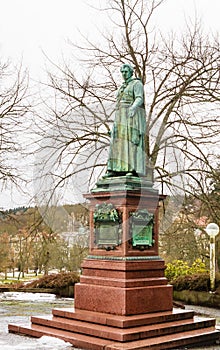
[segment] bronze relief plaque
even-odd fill
[[[94,232],[95,236],[94,238],[94,242],[99,248],[109,250],[114,250],[117,246],[121,244],[121,237],[122,233],[121,224],[121,216],[117,209],[111,204],[100,204],[96,205],[93,218],[94,220]]]
[[[132,241],[132,246],[135,248],[142,250],[146,249],[153,246],[154,242],[153,231],[154,219],[154,215],[150,213],[145,209],[143,209],[138,211],[130,213],[130,226]]]

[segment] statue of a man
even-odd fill
[[[121,176],[125,175],[144,176],[146,172],[145,145],[146,123],[146,118],[144,106],[144,89],[141,80],[133,77],[133,68],[128,64],[122,64],[121,71],[124,82],[117,92],[117,98],[115,118],[111,134],[111,139],[109,156],[107,166],[107,172],[106,176]]]

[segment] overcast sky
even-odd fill
[[[85,35],[96,32],[96,25],[100,28],[104,27],[108,23],[104,17],[89,5],[96,7],[105,0],[0,0],[1,17],[0,26],[0,44],[1,58],[9,58],[16,63],[20,61],[22,56],[24,65],[28,67],[31,75],[35,78],[41,76],[44,65],[44,58],[42,50],[50,57],[54,60],[59,59],[63,53],[66,54],[67,39],[76,40],[79,36],[79,30]],[[184,27],[185,20],[195,16],[202,19],[205,29],[214,32],[220,32],[220,22],[219,18],[220,10],[220,0],[166,0],[164,4],[160,7],[155,18],[156,27],[160,30],[169,32],[170,30],[179,31]],[[7,192],[7,196],[1,196],[0,203],[0,207],[14,207],[27,204],[23,198],[17,196],[12,198]]]
[[[43,67],[43,60],[42,49],[52,58],[60,57],[61,52],[65,51],[66,43],[66,39],[75,39],[79,34],[78,30],[85,34],[91,34],[95,29],[96,25],[101,27],[106,25],[106,21],[103,16],[90,6],[99,7],[100,0],[0,0],[1,17],[0,26],[0,42],[1,56],[10,57],[14,60],[18,60],[23,56],[24,63],[28,65],[32,73],[37,74],[39,70]],[[164,4],[159,7],[155,21],[158,29],[165,31],[169,31],[170,29],[179,30],[183,27],[184,20],[195,14],[202,18],[205,26],[214,31],[220,29],[220,22],[219,18],[220,10],[220,0],[166,0]]]

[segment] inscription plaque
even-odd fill
[[[153,246],[154,242],[153,233],[154,215],[150,213],[145,209],[135,212],[131,213],[131,224],[130,229],[131,227],[132,246],[141,250],[143,250]]]
[[[112,204],[107,204],[105,203],[103,204],[96,205],[94,213],[94,225],[95,239],[94,243],[98,246],[98,248],[109,250],[114,250],[117,246],[121,244],[121,216],[117,210],[116,210]]]
[[[118,245],[119,243],[119,229],[118,225],[113,224],[109,223],[105,223],[107,224],[102,224],[98,227],[96,228],[97,236],[96,238],[98,246],[99,245]]]

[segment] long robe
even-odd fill
[[[144,91],[142,82],[138,79],[131,79],[127,84],[125,83],[118,89],[117,100],[114,124],[111,133],[111,139],[109,155],[107,166],[107,171],[117,173],[136,173],[139,175],[146,175],[145,137],[146,129],[146,119],[144,105]],[[135,109],[135,113],[133,117],[128,116],[130,106]]]

